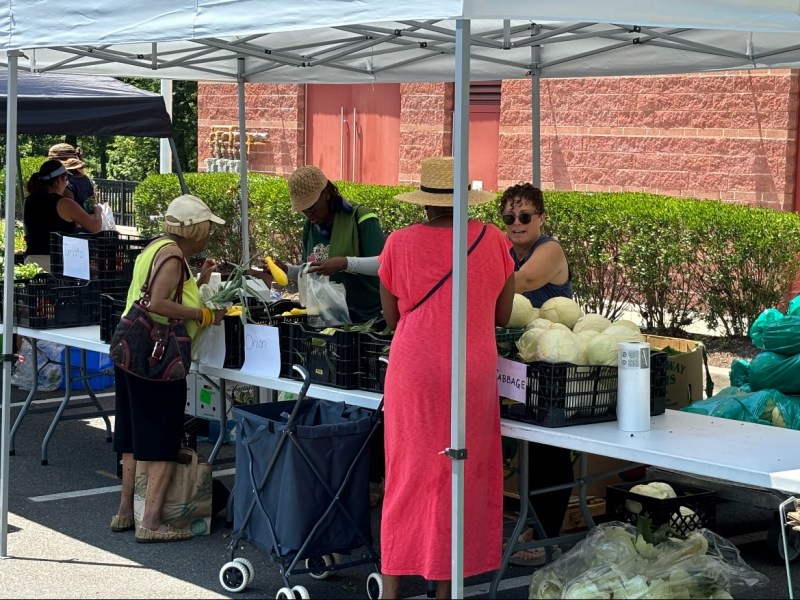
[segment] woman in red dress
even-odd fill
[[[399,598],[401,575],[418,575],[437,582],[437,598],[450,598],[451,548],[451,461],[441,452],[450,445],[450,411],[452,275],[436,286],[452,268],[453,222],[453,158],[443,157],[422,161],[420,190],[396,196],[400,200],[424,205],[428,221],[392,232],[380,257],[381,300],[387,324],[395,329],[384,388],[386,484],[381,526],[381,560],[385,598]],[[466,338],[466,445],[469,457],[464,461],[464,529],[467,533],[464,550],[464,576],[472,576],[498,568],[502,551],[502,467],[498,389],[496,383],[496,355],[495,326],[506,326],[510,317],[514,290],[514,264],[509,254],[507,238],[497,227],[470,220],[468,227]],[[495,200],[495,193],[469,192],[470,205]]]

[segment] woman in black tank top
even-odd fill
[[[50,233],[55,232],[68,234],[75,233],[79,225],[91,233],[99,232],[102,226],[101,209],[98,205],[91,216],[73,200],[63,196],[68,180],[68,172],[59,160],[48,160],[30,178],[27,185],[28,194],[23,207],[23,222],[26,244],[26,263],[36,262],[47,272],[50,268]]]

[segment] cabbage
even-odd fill
[[[583,314],[579,305],[573,299],[562,297],[556,297],[547,300],[542,305],[540,311],[540,317],[556,322],[564,324],[571,330]]]
[[[565,325],[561,323],[555,322],[554,322],[550,325],[549,329],[560,329],[568,331],[570,331],[570,329]]]
[[[616,338],[620,342],[641,342],[645,340],[638,328],[634,330],[627,326],[614,324],[603,331],[600,335]]]
[[[584,329],[576,334],[580,338],[586,343],[591,339],[596,336],[600,334],[600,332],[596,330],[590,329]]]
[[[610,366],[618,366],[618,346],[619,342],[615,337],[600,334],[588,340],[586,345],[587,361],[589,365]]]
[[[542,317],[537,317],[527,324],[526,329],[535,329],[533,328],[549,329],[553,324],[553,322],[547,319],[541,318]]]
[[[592,331],[601,332],[613,324],[610,320],[603,316],[598,314],[586,314],[579,318],[573,328],[573,333],[579,333],[583,331]]]
[[[614,326],[624,326],[636,331],[639,332],[641,328],[637,324],[630,320],[625,319],[621,319],[613,322],[611,325]]]
[[[516,343],[518,351],[519,359],[524,362],[530,362],[536,360],[535,353],[539,338],[544,334],[547,329],[541,328],[532,328],[526,330]]]
[[[572,332],[564,329],[556,328],[551,328],[542,333],[538,340],[535,351],[535,360],[553,363],[562,362],[566,362],[574,364],[579,360],[580,356],[581,347],[578,340]]]
[[[520,294],[514,294],[512,310],[510,318],[507,327],[512,328],[524,328],[527,324],[538,316],[538,310],[533,307],[530,301],[524,296]]]

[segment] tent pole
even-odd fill
[[[18,64],[19,51],[10,49],[7,53],[8,73],[6,146],[5,231],[4,278],[3,282],[4,300],[2,310],[4,329],[2,345],[2,435],[0,435],[0,558],[8,558],[8,520],[10,425],[11,386],[11,369],[14,361],[13,350],[13,318],[14,294],[13,276],[9,276],[13,271],[14,259],[15,203],[17,139],[17,102]]]
[[[169,137],[169,144],[172,150],[172,154],[175,171],[178,177],[182,194],[188,194],[188,188],[185,181],[180,163],[176,144],[173,137]]]
[[[249,265],[250,259],[249,234],[249,204],[247,175],[248,171],[247,163],[246,124],[245,85],[244,71],[245,63],[244,58],[238,58],[237,90],[238,96],[239,126],[239,156],[241,211],[242,265]]]
[[[171,145],[167,139],[161,138],[159,143],[160,145],[160,173],[164,174],[172,172],[171,167]],[[173,116],[173,84],[172,80],[165,79],[161,79],[160,84],[160,89],[161,95],[164,101],[167,112],[171,120]]]
[[[467,228],[467,188],[469,153],[469,94],[470,72],[470,20],[458,19],[456,25],[454,140],[454,211],[452,309],[451,336],[451,434],[450,457],[452,461],[452,499],[451,532],[452,554],[451,562],[452,598],[463,598],[463,574],[464,526],[463,521],[464,499],[464,461],[466,457],[465,430],[466,329],[462,325],[466,320],[466,250]]]
[[[532,185],[541,189],[541,91],[540,87],[541,77],[541,71],[538,66],[540,62],[541,47],[537,45],[531,47],[531,104],[532,158]],[[533,36],[539,36],[541,29],[541,25],[534,25]]]

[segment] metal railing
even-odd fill
[[[138,183],[134,181],[113,180],[105,179],[94,179],[96,194],[100,200],[110,203],[114,216],[115,221],[117,225],[135,227],[135,217],[133,207],[133,193]]]

